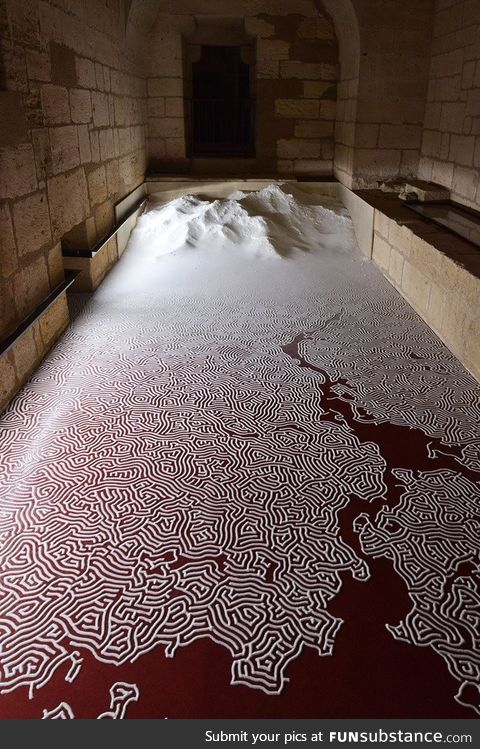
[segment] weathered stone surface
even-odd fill
[[[89,205],[86,181],[83,169],[79,168],[64,175],[59,175],[48,180],[48,195],[51,218],[53,239],[59,239],[66,232],[86,218],[89,213]]]
[[[46,124],[54,125],[59,124],[65,124],[70,122],[70,110],[68,90],[64,87],[51,84],[46,84],[41,87],[41,98]]]
[[[16,374],[18,382],[23,382],[31,373],[39,361],[42,352],[38,352],[32,329],[30,328],[17,341],[13,349],[13,357]]]
[[[38,251],[42,247],[51,240],[50,219],[46,192],[43,191],[19,200],[13,206],[13,216],[14,226],[17,243],[17,248],[19,256]]]
[[[68,306],[66,298],[66,294],[62,294],[46,311],[39,320],[41,335],[46,349],[50,348],[69,323],[69,315]]]
[[[88,89],[92,89],[96,88],[95,64],[90,60],[82,57],[76,57],[76,65],[77,85]]]
[[[19,93],[11,91],[0,91],[0,109],[1,113],[0,122],[0,144],[3,146],[15,146],[25,142],[28,138],[28,131],[23,102],[22,95]]]
[[[14,239],[12,222],[10,214],[10,209],[8,203],[2,203],[0,206],[0,275],[4,278],[10,277],[17,270],[17,260],[15,239]]]
[[[78,142],[77,129],[74,125],[69,125],[49,129],[49,133],[52,164],[52,170],[53,174],[58,174],[72,169],[76,167],[80,164],[80,158]]]
[[[50,54],[52,81],[57,84],[69,88],[77,85],[77,77],[75,53],[69,46],[55,42],[50,42]]]
[[[50,286],[53,289],[59,285],[64,279],[64,269],[61,243],[59,242],[50,249],[47,258],[47,263]]]
[[[302,119],[316,119],[319,115],[319,102],[315,100],[299,99],[278,99],[275,103],[275,115],[281,117],[290,117]]]
[[[105,167],[103,165],[93,170],[88,174],[88,187],[91,205],[93,205],[101,203],[105,201],[107,197],[107,188]]]
[[[36,168],[33,149],[30,144],[14,147],[0,148],[0,198],[15,198],[31,192],[37,188]]]
[[[38,81],[47,82],[51,81],[51,73],[50,58],[48,54],[34,49],[26,49],[26,56],[27,70],[29,79]]]
[[[104,127],[110,125],[110,119],[108,95],[102,92],[94,91],[92,95],[93,120],[95,127]]]
[[[13,362],[13,352],[10,351],[6,354],[0,356],[0,413],[6,408],[17,387],[16,374]]]
[[[92,159],[92,155],[90,141],[90,137],[87,125],[80,125],[77,129],[77,133],[79,149],[80,160],[82,164],[89,163]]]
[[[46,261],[44,257],[39,257],[31,261],[28,265],[24,265],[20,268],[14,279],[14,289],[17,309],[21,320],[36,308],[48,295],[50,288]]]
[[[90,122],[92,118],[92,108],[90,92],[83,89],[72,89],[70,92],[70,102],[71,118],[73,123],[81,124]]]

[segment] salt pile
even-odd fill
[[[307,251],[317,248],[334,249],[338,243],[339,232],[343,233],[350,222],[342,205],[325,196],[321,196],[322,205],[312,205],[316,198],[293,185],[281,187],[273,184],[257,192],[234,192],[228,199],[205,200],[193,195],[182,196],[166,204],[154,206],[139,219],[132,241],[136,249],[147,255],[160,257],[183,249],[204,249],[242,252],[251,256],[264,258],[285,257],[299,251]]]

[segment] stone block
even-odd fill
[[[82,57],[76,57],[76,63],[77,85],[83,88],[94,89],[96,88],[95,64],[90,60]]]
[[[74,51],[69,47],[64,44],[60,44],[54,41],[50,43],[50,54],[52,81],[54,83],[67,88],[70,88],[77,85],[76,57]]]
[[[436,183],[438,183],[446,187],[451,188],[453,180],[454,168],[454,164],[452,163],[438,161],[434,161],[433,166],[431,180]]]
[[[90,93],[89,91],[82,89],[72,89],[70,92],[70,102],[71,118],[73,123],[80,124],[90,123],[92,116],[92,109]]]
[[[299,99],[277,99],[275,102],[275,116],[279,117],[305,119],[318,119],[319,115],[319,103],[317,100]]]
[[[407,298],[418,312],[425,316],[428,308],[431,284],[428,278],[409,262],[405,260],[402,278],[402,290]]]
[[[278,79],[280,75],[280,68],[278,60],[269,60],[263,59],[258,61],[256,67],[257,78],[262,79]]]
[[[9,146],[15,146],[24,143],[28,140],[28,128],[23,101],[22,94],[18,92],[10,91],[0,91],[0,109],[1,113],[0,124],[0,142],[2,147]]]
[[[444,289],[433,284],[432,284],[430,292],[429,302],[428,306],[426,319],[436,332],[438,332],[442,329],[443,319],[447,297]]]
[[[64,234],[85,219],[89,214],[89,204],[86,180],[83,168],[79,168],[69,173],[48,179],[48,193],[53,239],[58,240]]]
[[[437,130],[440,128],[441,116],[441,111],[442,107],[441,103],[435,102],[430,102],[432,103],[427,103],[425,112],[424,127],[430,130]]]
[[[469,169],[459,166],[455,166],[452,187],[453,193],[467,200],[472,202],[475,200],[477,188],[479,183],[479,175],[477,170]]]
[[[93,162],[99,162],[100,160],[99,132],[97,131],[90,131],[90,143],[92,159]]]
[[[39,326],[44,344],[47,350],[51,347],[69,324],[69,313],[66,294],[64,293],[48,308],[39,320]]]
[[[182,118],[184,115],[184,103],[183,98],[179,97],[169,97],[165,99],[165,113],[166,117],[177,118]]]
[[[2,81],[2,88],[12,91],[22,92],[28,94],[29,89],[25,59],[25,48],[4,38],[0,40],[0,57],[2,61],[1,75]]]
[[[47,266],[51,290],[55,288],[64,280],[64,269],[61,243],[59,242],[53,246],[48,253],[47,258]]]
[[[18,255],[21,256],[40,250],[51,238],[50,219],[46,192],[42,191],[21,199],[14,203],[13,208],[13,219],[17,244]]]
[[[0,356],[0,413],[4,410],[13,396],[17,388],[16,374],[13,362],[13,353],[11,351]]]
[[[247,16],[245,19],[245,28],[248,33],[253,36],[257,36],[261,38],[268,38],[274,36],[276,32],[274,23],[269,22],[261,18],[257,17]]]
[[[37,187],[36,165],[32,146],[29,144],[14,147],[0,148],[0,198],[5,199],[18,197],[34,191]]]
[[[461,299],[450,300],[445,306],[440,329],[440,336],[446,343],[450,347],[461,357],[464,349],[465,331],[467,319],[466,309],[463,305]]]
[[[289,60],[290,46],[289,41],[265,39],[259,38],[257,41],[257,59],[261,60],[265,59],[270,61],[279,60]]]
[[[383,124],[380,126],[379,141],[379,148],[387,148],[398,149],[408,148],[419,148],[422,137],[422,127],[413,125],[395,125]]]
[[[317,159],[297,159],[292,161],[294,174],[298,177],[303,175],[316,176],[327,176],[332,174],[332,164],[331,160]]]
[[[152,137],[179,138],[184,136],[184,122],[183,118],[171,118],[166,117],[162,118],[150,118],[148,123],[149,133]]]
[[[123,155],[127,154],[132,150],[131,133],[131,128],[123,128],[118,130],[119,153]]]
[[[305,98],[321,98],[328,92],[333,89],[331,81],[324,81],[316,80],[314,81],[304,81],[303,86],[303,94]]]
[[[472,166],[475,146],[475,136],[466,136],[453,134],[451,138],[449,154],[448,155],[448,160],[457,164],[467,166]]]
[[[10,277],[17,269],[17,264],[16,245],[14,237],[9,205],[3,202],[0,206],[0,273],[1,277],[6,278]]]
[[[52,84],[46,84],[41,87],[41,100],[46,124],[54,125],[68,123],[70,122],[70,108],[68,90],[64,87]]]
[[[355,142],[358,148],[375,148],[378,143],[379,125],[375,124],[357,123],[355,131]]]
[[[148,97],[159,97],[172,96],[174,97],[183,96],[183,82],[181,77],[176,78],[154,78],[148,79],[147,85],[148,89]]]
[[[90,137],[87,125],[80,125],[77,129],[77,134],[79,147],[80,161],[83,164],[91,162],[92,158],[91,148],[90,141]]]
[[[303,159],[316,158],[320,157],[321,150],[320,143],[315,140],[304,140],[297,138],[291,139],[280,139],[277,143],[277,153],[278,157],[286,159]]]
[[[120,189],[120,183],[119,164],[117,160],[114,160],[109,162],[106,166],[106,174],[108,193],[109,197],[116,196]]]
[[[48,295],[50,291],[50,287],[47,267],[46,262],[44,257],[39,257],[21,268],[15,276],[13,285],[18,312],[21,320],[35,309]]]
[[[107,199],[107,189],[105,168],[103,165],[90,171],[87,178],[89,195],[91,204],[94,205],[102,203]]]
[[[148,107],[148,117],[164,117],[166,112],[165,109],[165,98],[159,97],[154,98],[149,98],[147,105]]]
[[[93,91],[91,95],[93,115],[93,120],[95,127],[107,127],[110,123],[110,116],[108,95],[104,93],[96,91]]]
[[[300,138],[314,138],[316,139],[329,138],[333,136],[334,127],[333,122],[325,121],[318,121],[312,120],[310,121],[301,121],[295,124],[295,137]]]
[[[32,372],[39,361],[42,353],[38,351],[32,328],[30,328],[17,340],[13,349],[13,355],[15,370],[19,383],[24,382]]]
[[[109,128],[110,129],[101,130],[99,134],[100,156],[102,161],[105,161],[114,158],[115,154],[113,130]]]
[[[113,206],[110,200],[108,200],[98,206],[95,212],[95,221],[99,238],[103,237],[111,230],[115,223]]]
[[[388,275],[392,280],[397,288],[401,287],[403,267],[404,263],[404,256],[392,248],[391,250],[388,269]]]
[[[467,366],[477,379],[480,381],[480,347],[479,343],[480,337],[480,317],[477,313],[477,315],[469,319],[465,327],[464,334],[464,348]]]
[[[78,143],[77,128],[73,125],[51,128],[49,132],[53,174],[58,174],[72,169],[76,167],[80,164],[80,157]]]
[[[165,154],[167,159],[181,159],[185,158],[185,138],[172,138],[170,137],[165,139]]]
[[[413,237],[412,231],[408,227],[400,225],[395,220],[390,220],[388,227],[388,237],[390,244],[404,256],[408,258],[410,256]]]
[[[325,100],[321,100],[319,104],[319,115],[320,119],[324,120],[328,120],[335,121],[336,106],[336,102],[332,101]]]
[[[463,130],[463,126],[466,110],[466,102],[447,102],[442,104],[440,126],[442,132],[456,133],[461,134]]]
[[[384,240],[380,235],[375,232],[374,236],[373,245],[372,259],[377,266],[381,268],[385,273],[389,270],[391,247],[388,241]]]
[[[392,223],[391,219],[379,210],[375,210],[374,219],[374,228],[376,233],[381,235],[384,239],[388,239],[389,235],[390,227]]]
[[[355,154],[355,167],[358,175],[369,184],[371,180],[376,182],[383,178],[394,176],[398,174],[401,158],[401,151],[389,149],[358,149]]]
[[[100,63],[96,62],[95,66],[96,88],[101,91],[105,91],[105,85],[104,68]]]
[[[318,63],[305,63],[287,60],[282,60],[280,63],[280,76],[283,78],[292,78],[306,80],[317,80],[326,78],[324,77],[322,68],[328,67]]]

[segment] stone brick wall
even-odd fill
[[[354,0],[360,33],[359,81],[355,114],[353,168],[352,188],[375,187],[378,180],[400,176],[416,177],[418,168],[427,88],[433,0]],[[349,108],[354,90],[354,85],[348,92]]]
[[[64,278],[60,240],[67,234],[72,245],[91,245],[108,231],[114,220],[113,204],[143,181],[145,166],[145,82],[139,62],[139,52],[125,44],[126,6],[124,0],[0,0],[0,324],[0,339],[14,330]],[[36,325],[0,363],[3,386],[7,391],[18,387],[68,322],[68,311],[63,297],[49,314],[47,323]]]
[[[480,285],[478,254],[473,246],[455,236],[439,232],[432,226],[420,225],[424,236],[409,226],[400,224],[394,219],[376,209],[375,214],[372,259],[386,277],[473,375],[480,381],[480,348],[478,344],[480,332],[480,311],[478,305]]]
[[[184,59],[183,37],[192,37],[196,27],[195,12],[223,17],[243,17],[245,33],[256,42],[256,161],[254,166],[258,171],[297,175],[306,174],[327,175],[333,172],[335,110],[338,51],[333,25],[328,18],[320,13],[313,0],[286,0],[280,4],[266,0],[262,3],[222,1],[199,4],[193,1],[185,3],[166,0],[151,32],[147,55],[150,61],[148,84],[148,147],[151,171],[186,169],[187,150],[185,133],[184,92]],[[224,35],[219,34],[218,43],[226,43]]]
[[[480,208],[480,2],[476,0],[436,0],[428,97],[425,115],[419,174],[421,178],[435,181],[450,188],[453,198],[473,207]]]

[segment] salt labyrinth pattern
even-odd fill
[[[342,208],[325,199],[325,206],[306,205],[311,197],[270,188],[255,197],[257,214],[263,204],[265,237],[278,211],[300,224],[311,245],[275,253],[265,241],[247,251],[225,231],[232,202],[235,221],[241,221],[247,198],[221,202],[213,241],[209,228],[195,226],[195,244],[189,234],[174,254],[157,251],[162,235],[162,208],[146,215],[123,258],[0,422],[1,469],[0,562],[0,690],[4,693],[26,686],[32,696],[66,663],[68,682],[78,677],[85,648],[104,664],[126,664],[163,645],[167,656],[203,637],[227,647],[232,659],[231,681],[278,695],[285,685],[287,665],[307,646],[320,655],[331,655],[342,620],[328,612],[345,576],[368,580],[370,568],[340,534],[339,515],[353,496],[378,509],[377,519],[359,526],[366,553],[393,558],[415,601],[411,619],[390,631],[417,644],[431,643],[446,657],[442,643],[458,636],[460,622],[473,616],[459,604],[460,588],[447,586],[443,605],[434,598],[440,582],[428,573],[436,557],[411,532],[398,547],[390,525],[381,531],[388,495],[382,445],[356,435],[356,425],[390,423],[420,429],[431,441],[432,467],[445,450],[458,465],[458,473],[441,474],[440,486],[454,485],[460,513],[475,500],[475,485],[462,478],[462,471],[478,471],[480,405],[477,385],[371,266],[363,261],[354,245],[351,225]],[[407,497],[429,502],[427,528],[439,529],[442,553],[452,572],[479,552],[469,543],[449,539],[454,527],[444,523],[446,510],[428,479],[399,471],[398,478],[410,487],[393,513],[411,520]],[[463,644],[449,648],[449,668],[462,685],[478,675],[478,642],[471,640],[466,661]],[[462,572],[461,591],[479,584],[473,566]],[[402,560],[404,553],[423,576],[420,583]],[[182,217],[197,204],[189,200],[177,205]],[[287,348],[297,338],[300,360]],[[429,607],[424,616],[418,613],[422,599]],[[338,406],[347,402],[351,418]],[[150,245],[141,234],[147,225]]]
[[[110,710],[98,715],[96,719],[125,719],[129,704],[138,701],[140,694],[137,685],[123,682],[117,682],[110,688]],[[63,702],[51,710],[44,709],[42,719],[74,719],[75,715],[73,709],[68,703]]]

